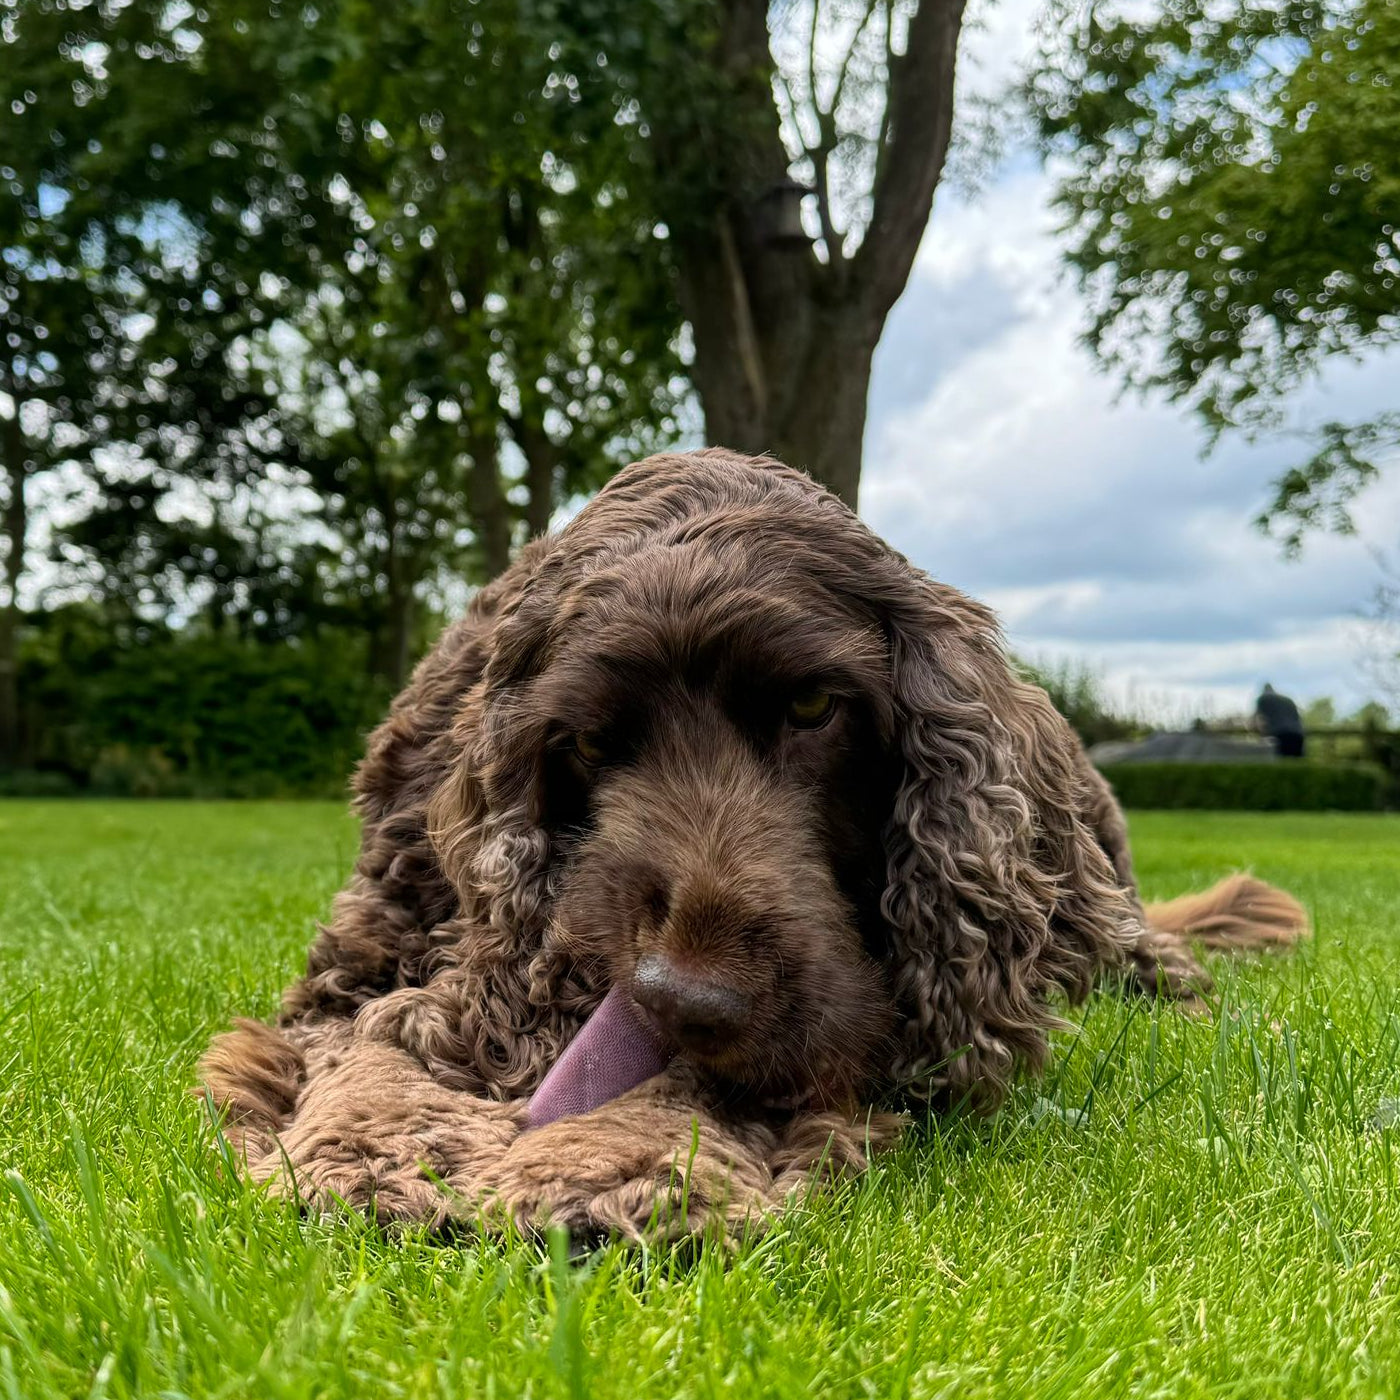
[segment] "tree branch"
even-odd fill
[[[883,140],[878,155],[869,228],[856,256],[852,285],[881,323],[902,291],[930,214],[933,196],[946,157],[952,126],[956,53],[965,0],[923,0],[909,27],[905,51],[891,59]]]
[[[739,359],[758,418],[763,422],[768,411],[768,383],[743,265],[728,215],[722,210],[717,217],[717,230],[725,275],[732,303],[732,312]]]
[[[828,111],[834,119],[839,108],[849,73],[851,62],[865,32],[875,14],[883,7],[879,0],[870,0],[867,6],[866,12],[857,29],[843,58]],[[887,44],[893,17],[892,12],[887,19]],[[820,107],[813,92],[813,103],[820,113]]]
[[[846,261],[842,239],[835,227],[832,214],[829,185],[829,159],[831,146],[824,138],[818,149],[810,153],[815,175],[815,189],[823,241],[826,247],[829,266],[835,268],[842,267]]]
[[[812,162],[822,238],[827,251],[829,265],[837,269],[846,262],[843,237],[835,227],[830,194],[830,158],[839,140],[837,125],[838,113],[854,56],[874,15],[882,8],[881,0],[869,0],[865,13],[843,56],[830,103],[824,108],[816,90],[815,47],[820,8],[819,0],[813,7],[813,27],[809,45],[807,82],[811,111],[817,127],[817,141],[814,147],[806,148],[806,154]],[[794,124],[801,138],[801,126],[796,120],[796,106],[785,78],[779,71],[778,78],[788,96],[789,106],[794,113]]]
[[[507,432],[526,459],[526,483],[528,498],[525,508],[525,518],[528,536],[534,538],[547,532],[555,504],[555,470],[562,465],[563,451],[550,437],[543,426],[543,414],[538,405],[522,403],[522,411],[518,416],[502,409],[503,422]]]

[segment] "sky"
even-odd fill
[[[890,316],[873,366],[860,511],[877,531],[927,571],[998,608],[1014,651],[1032,661],[1090,666],[1116,702],[1163,724],[1248,710],[1265,680],[1302,701],[1330,694],[1344,714],[1376,693],[1373,658],[1384,640],[1362,618],[1383,578],[1377,550],[1400,566],[1400,463],[1357,501],[1357,537],[1310,536],[1296,562],[1251,525],[1277,477],[1306,454],[1297,438],[1251,443],[1227,437],[1207,456],[1203,430],[1185,409],[1123,393],[1077,342],[1087,318],[1086,302],[1063,271],[1049,200],[1053,184],[1032,151],[1012,150],[975,192],[944,185],[904,295]],[[1015,79],[1030,53],[1040,0],[973,0],[957,69],[960,96],[993,97]],[[1400,346],[1332,366],[1290,406],[1297,424],[1361,420],[1400,403]],[[41,555],[42,522],[36,521],[35,560]]]
[[[861,494],[861,515],[917,565],[998,608],[1017,654],[1047,661],[1073,659],[1097,670],[1112,696],[1164,721],[1247,710],[1265,680],[1301,700],[1330,694],[1347,710],[1375,693],[1366,666],[1378,641],[1362,617],[1383,575],[1374,553],[1400,551],[1400,468],[1357,501],[1357,537],[1311,536],[1294,562],[1250,523],[1270,496],[1270,482],[1307,454],[1296,438],[1253,443],[1226,438],[1207,456],[1203,431],[1184,408],[1122,392],[1077,342],[1086,320],[1085,300],[1063,273],[1049,200],[1052,183],[1033,154],[1012,152],[975,193],[942,188],[908,286],[888,322],[874,365]],[[1363,418],[1400,402],[1400,354],[1393,350],[1335,365],[1296,397],[1290,414],[1298,425]],[[960,91],[989,93],[1011,76],[1028,50],[1035,5],[1028,0],[1001,0],[966,39],[959,67]]]

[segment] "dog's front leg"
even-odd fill
[[[487,1188],[496,1210],[507,1213],[522,1229],[561,1225],[585,1234],[614,1234],[634,1240],[662,1240],[712,1232],[733,1238],[764,1227],[792,1199],[833,1177],[865,1169],[870,1154],[894,1141],[900,1121],[891,1115],[848,1116],[835,1113],[804,1113],[779,1124],[732,1116],[697,1095],[683,1070],[674,1068],[600,1108],[519,1135],[489,1170]]]
[[[472,1220],[500,1158],[520,1132],[525,1116],[524,1100],[497,1102],[441,1085],[403,1050],[380,1044],[352,1041],[342,1052],[313,1067],[292,1112],[265,1152],[248,1158],[249,1174],[277,1195],[294,1196],[312,1210],[328,1211],[342,1204],[367,1212],[386,1225],[423,1224],[436,1228],[451,1220]]]

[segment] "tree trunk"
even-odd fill
[[[476,535],[486,579],[494,578],[505,570],[510,562],[512,527],[510,504],[504,492],[498,461],[498,446],[494,432],[477,431],[469,434],[468,441],[471,459],[468,489],[468,509]]]
[[[857,327],[841,327],[842,338],[826,339],[820,332],[805,362],[802,396],[790,405],[784,421],[775,424],[774,453],[783,461],[807,471],[855,510],[858,504],[870,377],[877,326],[866,335],[857,335]]]
[[[371,676],[388,680],[396,693],[406,682],[410,671],[412,632],[416,603],[414,592],[417,570],[406,554],[391,502],[384,510],[387,530],[387,543],[382,565],[384,581],[382,600],[373,618],[369,649],[369,668]]]
[[[704,405],[708,443],[750,453],[768,453],[811,474],[853,508],[857,506],[871,364],[881,324],[851,308],[821,308],[809,303],[793,306],[783,318],[788,325],[798,321],[811,328],[801,335],[771,337],[761,350],[758,377],[735,372],[739,356],[724,350],[743,337],[742,319],[706,325],[704,333],[694,323],[697,347],[695,379]],[[788,385],[787,390],[776,398],[752,391],[755,380],[764,385]]]
[[[411,546],[405,543],[399,509],[391,484],[382,484],[378,507],[383,523],[385,546],[380,566],[384,581],[381,603],[372,614],[368,660],[370,676],[388,680],[396,693],[406,683],[410,668],[412,627],[415,603],[416,568],[411,561]]]
[[[853,507],[857,505],[871,361],[886,318],[906,282],[929,214],[951,134],[954,71],[964,0],[922,0],[909,22],[905,51],[890,58],[884,127],[877,147],[869,217],[859,250],[847,256],[833,227],[824,164],[836,141],[830,113],[818,114],[823,138],[812,152],[827,258],[820,261],[812,244],[772,226],[773,195],[787,178],[789,159],[779,133],[771,92],[774,68],[767,26],[768,6],[753,0],[729,0],[723,7],[718,58],[725,82],[724,125],[715,121],[716,108],[668,101],[675,89],[657,89],[649,107],[663,200],[668,199],[682,306],[696,342],[693,374],[711,443],[750,452],[769,452],[809,472]],[[696,151],[705,154],[707,173],[690,164],[685,178],[666,177]]]
[[[6,548],[4,579],[6,592],[0,611],[0,769],[17,767],[21,757],[18,680],[19,584],[23,568],[27,531],[27,504],[25,495],[28,466],[17,398],[12,395],[13,413],[3,424],[3,445],[0,449],[0,470],[7,479],[7,496],[4,514],[4,533]]]
[[[412,634],[415,612],[415,599],[411,586],[405,586],[401,579],[395,579],[386,600],[381,674],[388,678],[396,692],[402,688],[409,676],[412,653]]]
[[[538,404],[527,402],[522,405],[521,417],[508,420],[510,433],[526,460],[526,484],[528,495],[525,511],[525,519],[529,538],[535,538],[548,530],[556,501],[556,476],[559,465],[559,450],[544,430],[542,409]]]
[[[853,508],[857,506],[872,356],[884,321],[858,296],[829,297],[811,270],[811,250],[804,246],[767,249],[752,244],[741,260],[725,252],[723,235],[705,252],[693,246],[682,270],[683,299],[697,344],[693,375],[705,412],[707,440],[713,445],[772,455],[811,474]],[[749,290],[754,281],[764,284],[763,315],[758,314]]]

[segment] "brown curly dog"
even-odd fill
[[[773,462],[716,451],[655,457],[626,469],[560,534],[535,541],[442,638],[373,736],[355,784],[364,840],[356,868],[273,1027],[245,1021],[210,1047],[202,1073],[252,1176],[321,1206],[337,1197],[391,1222],[510,1217],[634,1235],[760,1222],[825,1173],[860,1168],[900,1122],[865,1106],[906,1096],[994,1105],[1017,1072],[1043,1066],[1057,1002],[1082,998],[1113,970],[1150,993],[1189,999],[1209,987],[1185,936],[1223,947],[1291,942],[1305,930],[1302,909],[1285,894],[1240,875],[1205,894],[1143,911],[1120,809],[1045,694],[1011,670],[990,611],[915,569],[806,476]],[[611,989],[673,1058],[664,1070],[616,1098],[531,1128],[529,1097]]]

